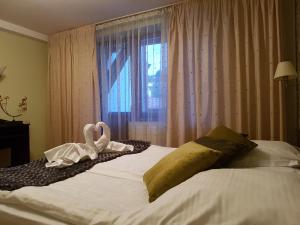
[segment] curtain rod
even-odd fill
[[[117,20],[127,18],[132,16],[136,16],[141,14],[150,12],[161,9],[170,7],[176,5],[180,4],[184,1],[180,1],[175,3],[174,3],[160,7],[155,8],[147,10],[141,11],[136,13],[130,14],[124,16],[118,17],[111,19],[103,21],[96,23],[95,24],[96,26],[111,22]]]

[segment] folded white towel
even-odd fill
[[[57,167],[59,168],[66,167],[85,159],[90,159],[92,160],[97,158],[99,152],[104,151],[108,152],[115,151],[134,151],[134,146],[112,141],[110,141],[110,135],[111,137],[110,128],[103,122],[98,122],[96,125],[92,124],[86,124],[83,129],[83,131],[86,143],[85,144],[79,143],[67,143],[56,147],[49,150],[44,153],[47,160],[46,167]],[[103,132],[100,138],[96,141],[93,140],[94,132],[100,130],[102,127]]]
[[[93,138],[95,130],[96,131],[97,131],[97,127],[93,124],[86,124],[83,129],[83,133],[85,138],[86,144],[84,145],[84,149],[86,150],[88,155],[89,155],[92,160],[97,158],[98,156],[98,151],[97,147],[94,142]]]
[[[67,143],[56,147],[49,150],[44,153],[47,160],[46,167],[60,167],[58,168],[69,166],[80,161],[88,158],[93,160],[97,158],[98,156],[98,150],[93,140],[94,131],[96,130],[96,126],[93,124],[86,124],[84,127],[83,131],[86,142],[85,144],[79,143]]]
[[[96,129],[99,131],[101,127],[103,129],[103,133],[101,137],[96,141],[94,142],[96,147],[97,147],[98,152],[104,151],[105,149],[108,145],[110,141],[111,134],[109,126],[104,123],[105,122],[98,122],[96,125]]]
[[[80,159],[88,157],[87,156],[87,151],[83,150],[80,145],[76,143],[67,143],[56,147],[49,150],[44,153],[46,158],[49,161],[46,163],[46,167],[57,167],[61,168],[62,167],[69,166],[80,161]]]
[[[113,141],[110,141],[108,145],[105,150],[106,152],[117,151],[132,151],[134,150],[134,146],[130,145],[128,145],[121,143]]]

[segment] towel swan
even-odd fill
[[[85,140],[86,142],[84,146],[84,147],[87,151],[91,159],[96,159],[98,156],[98,150],[93,139],[94,133],[94,131],[97,131],[97,126],[96,126],[93,124],[86,124],[84,127],[83,131]]]
[[[81,160],[88,159],[88,158],[92,160],[97,158],[98,156],[98,151],[97,147],[94,142],[93,137],[94,133],[97,129],[96,125],[92,124],[86,124],[83,129],[83,131],[86,143],[85,144],[81,143],[67,143],[56,147],[49,150],[44,153],[48,161],[46,164],[46,167],[64,167],[69,166],[80,161]]]
[[[102,122],[98,122],[96,125],[96,129],[98,130],[101,128],[103,129],[103,133],[101,137],[96,141],[95,142],[96,147],[97,145],[98,152],[102,152],[103,151],[107,152],[116,151],[133,151],[134,147],[132,145],[128,145],[121,143],[113,141],[110,141],[111,136],[111,132],[109,127],[106,123]]]
[[[56,167],[60,168],[72,165],[73,164],[85,159],[90,159],[92,160],[98,158],[98,153],[104,151],[108,152],[113,151],[133,151],[134,147],[132,145],[128,145],[118,142],[110,141],[111,134],[109,126],[103,122],[99,122],[96,124],[85,124],[83,131],[86,143],[67,143],[56,147],[49,150],[44,153],[48,162],[46,163],[46,167]],[[96,141],[93,140],[94,132],[99,132],[102,127],[103,132],[100,138]]]
[[[110,143],[111,133],[109,126],[103,122],[98,122],[96,125],[96,129],[98,132],[101,127],[103,129],[103,133],[101,137],[96,141],[94,142],[96,147],[97,147],[98,152],[104,151],[109,144]]]

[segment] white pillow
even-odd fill
[[[276,141],[252,140],[259,145],[258,146],[239,158],[232,160],[228,167],[236,168],[257,167],[287,167],[300,168],[300,152],[294,147],[286,142]]]

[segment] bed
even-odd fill
[[[148,203],[148,193],[143,181],[143,174],[163,157],[172,152],[173,148],[152,145],[146,150],[138,154],[126,155],[113,160],[97,164],[90,169],[71,178],[42,187],[24,187],[14,191],[0,191],[0,224],[6,225],[15,224],[29,225],[36,224],[52,225],[81,224],[97,225],[110,224],[122,225],[173,224],[183,225],[188,224],[217,225],[215,224],[232,225],[252,224],[293,225],[300,224],[300,172],[299,168],[300,155],[297,149],[285,142],[271,141],[254,141],[259,145],[243,158],[233,161],[227,168],[213,169],[198,173],[189,179],[169,190],[153,202]]]

